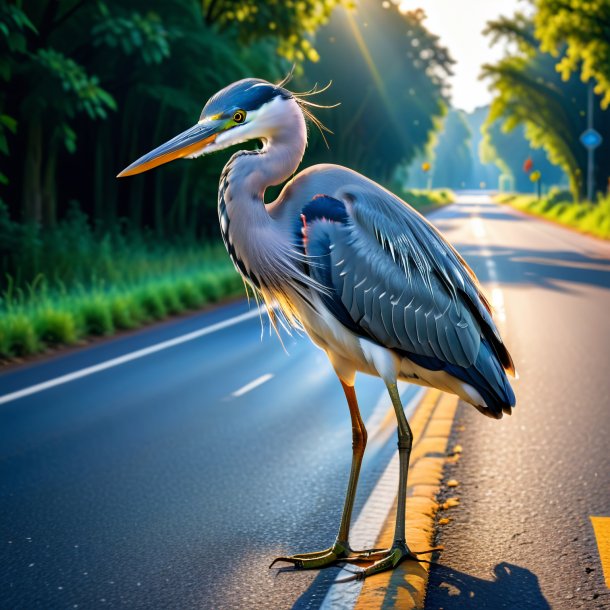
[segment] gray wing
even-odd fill
[[[313,261],[311,274],[332,289],[332,295],[326,300],[337,317],[349,327],[385,346],[468,368],[475,363],[482,338],[488,339],[506,369],[512,370],[512,363],[491,317],[489,305],[480,290],[474,274],[447,241],[418,213],[397,197],[377,186],[359,185],[340,189],[332,198],[325,197],[327,208],[329,199],[344,207],[345,214],[334,219],[330,213],[316,214],[315,198],[303,211],[312,221],[307,229],[308,249]]]

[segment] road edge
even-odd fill
[[[411,424],[414,438],[408,484],[406,535],[410,548],[415,551],[425,550],[432,547],[438,524],[437,513],[457,505],[460,498],[452,498],[439,507],[437,496],[442,483],[445,464],[451,459],[458,459],[461,449],[457,447],[448,452],[448,445],[458,405],[458,397],[432,388],[427,392],[413,416]],[[423,562],[406,561],[394,570],[371,577],[365,580],[355,606],[356,610],[373,610],[398,607],[402,610],[419,610],[424,608],[430,564]],[[375,546],[386,548],[392,545],[396,507],[396,498],[393,507],[384,524]],[[430,559],[431,555],[423,555],[422,559]]]

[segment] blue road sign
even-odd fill
[[[582,133],[579,139],[583,146],[589,150],[597,148],[602,142],[602,137],[594,128],[589,128]]]

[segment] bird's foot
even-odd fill
[[[406,560],[412,560],[418,562],[427,561],[418,558],[418,555],[428,554],[442,549],[442,547],[435,547],[424,551],[412,552],[404,541],[395,541],[390,549],[374,549],[352,553],[341,561],[345,563],[357,564],[362,563],[372,563],[347,578],[335,581],[338,583],[347,582],[355,580],[361,580],[371,575],[396,568],[399,564]]]
[[[313,569],[326,567],[344,561],[352,553],[348,543],[344,542],[336,541],[332,547],[321,551],[276,558],[269,567],[271,567],[278,562],[285,562],[293,564],[296,568],[303,569]]]

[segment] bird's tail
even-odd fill
[[[484,414],[495,419],[500,419],[504,413],[510,415],[516,402],[515,396],[502,363],[486,339],[482,339],[477,359],[471,367],[465,368],[450,364],[446,365],[445,370],[455,377],[472,386],[482,397],[484,404],[472,404]]]

